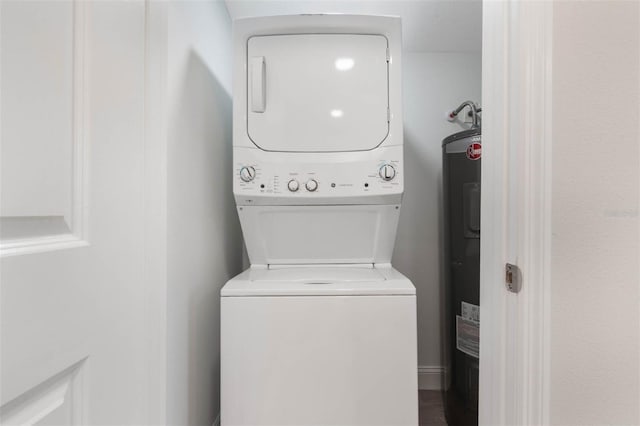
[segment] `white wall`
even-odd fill
[[[393,261],[394,266],[413,281],[417,288],[418,300],[418,324],[419,366],[436,368],[426,370],[427,377],[420,377],[423,386],[439,386],[438,368],[442,365],[441,354],[441,336],[442,216],[442,158],[441,143],[443,138],[464,128],[461,124],[448,122],[445,118],[445,113],[455,108],[464,100],[481,101],[481,53],[425,53],[405,52],[403,58],[403,94],[406,174],[405,179],[405,191]]]
[[[219,411],[219,290],[229,278],[240,272],[242,267],[242,239],[232,193],[231,146],[231,22],[224,4],[218,1],[199,2],[177,1],[168,5],[168,51],[167,55],[168,113],[167,182],[168,247],[167,338],[168,353],[167,416],[169,425],[212,425]]]
[[[554,4],[553,111],[552,252],[551,330],[551,384],[550,411],[551,423],[558,425],[583,424],[640,424],[640,392],[639,267],[640,261],[638,208],[639,204],[640,76],[640,3],[603,1],[582,3],[560,2]]]

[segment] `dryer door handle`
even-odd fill
[[[266,73],[265,58],[261,56],[259,57],[252,57],[250,62],[251,72],[251,86],[250,90],[251,96],[251,108],[252,112],[261,113],[265,112],[266,106],[266,86],[265,82],[266,78]]]

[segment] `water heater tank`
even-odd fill
[[[448,425],[477,425],[479,373],[479,284],[480,262],[480,200],[481,178],[481,131],[479,127],[451,135],[443,140],[443,173],[445,217],[445,274],[446,356],[448,364],[446,381],[445,406]]]

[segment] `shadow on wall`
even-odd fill
[[[232,101],[229,94],[197,53],[191,50],[185,66],[182,88],[173,112],[175,123],[171,134],[168,154],[170,198],[169,203],[170,231],[169,258],[173,264],[169,266],[170,294],[179,298],[170,302],[182,305],[177,307],[178,323],[183,322],[176,339],[182,346],[171,350],[179,351],[175,359],[182,364],[176,367],[188,381],[175,390],[180,398],[187,398],[182,407],[191,425],[211,425],[219,412],[220,356],[219,346],[220,324],[219,291],[226,281],[242,271],[242,238],[232,192]]]
[[[433,322],[432,313],[439,310],[440,298],[438,292],[440,288],[438,279],[443,257],[438,242],[442,240],[441,229],[441,214],[436,206],[440,206],[442,197],[440,156],[432,155],[439,150],[439,140],[425,140],[424,136],[420,137],[411,132],[409,126],[405,126],[404,155],[406,175],[404,180],[405,186],[396,246],[392,263],[400,271],[412,280],[417,289],[418,323],[428,325],[420,329],[419,341],[424,342],[438,341],[440,337],[439,324]],[[424,345],[419,345],[419,351],[424,351]],[[425,144],[434,144],[427,148]]]

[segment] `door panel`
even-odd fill
[[[9,1],[2,4],[2,95],[1,99],[2,119],[2,137],[0,215],[0,233],[3,254],[40,249],[56,243],[75,241],[80,244],[82,237],[81,220],[83,159],[82,155],[81,122],[78,118],[82,108],[80,96],[84,90],[83,53],[80,34],[84,28],[84,17],[71,2],[25,2]]]
[[[3,407],[0,419],[3,425],[81,425],[82,407],[82,368],[84,363],[80,362],[32,389],[20,397],[15,399]]]
[[[333,34],[303,34],[297,35],[260,36],[250,38],[248,42],[248,135],[258,147],[271,151],[325,152],[366,150],[376,148],[388,135],[388,89],[387,38],[377,35]]]
[[[79,1],[0,2],[2,53],[2,227],[11,230],[0,241],[1,260],[0,337],[0,420],[3,424],[110,425],[147,424],[153,409],[148,397],[162,366],[147,340],[157,326],[150,319],[149,293],[144,275],[145,65],[145,2],[89,2]]]

